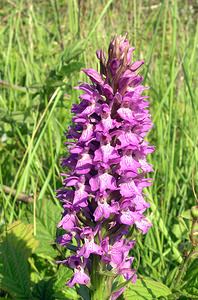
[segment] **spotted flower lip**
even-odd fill
[[[69,287],[73,287],[76,284],[86,285],[89,284],[90,280],[89,276],[85,273],[83,268],[79,266],[78,268],[74,268],[74,275],[67,283],[67,284]]]
[[[114,164],[116,159],[120,159],[120,157],[118,153],[113,146],[112,147],[110,143],[106,143],[108,144],[103,145],[98,149],[95,151],[94,156],[94,162],[98,162],[107,163],[107,164],[112,162]]]
[[[93,69],[84,69],[83,71],[92,83],[82,83],[76,88],[83,92],[79,97],[81,103],[72,105],[73,122],[65,136],[72,141],[65,143],[69,151],[68,157],[62,159],[62,167],[67,169],[63,174],[63,187],[57,191],[57,196],[63,206],[62,218],[58,225],[62,230],[57,240],[61,246],[68,248],[68,244],[74,243],[76,251],[63,262],[75,271],[68,283],[69,287],[75,284],[94,285],[92,271],[94,257],[98,258],[100,270],[122,276],[127,280],[136,281],[136,272],[132,266],[134,258],[131,254],[135,245],[134,237],[130,235],[132,228],[143,234],[147,233],[152,224],[144,214],[150,205],[145,200],[144,188],[151,186],[152,180],[146,175],[153,170],[152,165],[147,162],[147,156],[154,151],[154,147],[145,141],[145,137],[152,127],[148,97],[142,94],[149,88],[142,85],[143,77],[138,73],[143,64],[144,60],[132,61],[134,49],[125,37],[116,36],[110,43],[107,57],[102,50],[96,51],[100,64],[100,72]],[[115,299],[124,292],[124,288],[111,294],[111,299]]]
[[[112,191],[116,189],[116,181],[114,177],[106,172],[105,173],[99,174],[91,178],[89,182],[90,186],[92,191],[95,192],[98,190],[101,192],[103,192],[107,190],[107,189]]]
[[[89,284],[90,280],[89,276],[85,273],[84,268],[86,261],[87,260],[81,261],[83,260],[78,257],[73,255],[74,256],[70,256],[65,262],[67,265],[73,269],[74,269],[74,275],[67,283],[67,284],[69,287],[73,287],[76,284],[80,284],[85,285]]]
[[[109,202],[111,203],[106,202],[108,201],[108,199],[107,195],[101,196],[101,194],[98,195],[100,196],[96,196],[97,206],[93,214],[94,218],[94,219],[97,223],[98,220],[107,219],[109,218],[111,214],[117,214],[119,211],[119,203],[114,201]]]

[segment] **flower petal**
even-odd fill
[[[88,124],[83,130],[79,140],[80,142],[84,142],[88,141],[92,138],[93,134],[93,126],[92,124]]]
[[[134,117],[132,110],[129,108],[123,107],[119,109],[118,109],[117,113],[119,114],[122,119],[127,121],[130,122],[131,125],[135,125],[137,122],[135,118]]]
[[[128,209],[129,210],[122,211],[122,213],[120,217],[120,222],[123,224],[128,225],[132,225],[137,221],[141,220],[142,216],[139,212],[135,212],[131,211]]]
[[[89,77],[92,81],[92,82],[100,84],[103,84],[104,81],[102,79],[99,73],[93,69],[89,68],[90,69],[83,69],[83,71],[88,77],[89,75]]]
[[[129,180],[120,184],[120,192],[122,196],[126,197],[130,197],[136,195],[140,195],[140,193],[136,185],[135,186],[135,182],[131,179],[132,180]]]
[[[136,221],[135,223],[137,227],[137,228],[141,230],[143,234],[146,234],[149,229],[152,225],[152,224],[147,218],[143,218],[139,221]]]
[[[122,156],[120,163],[120,170],[123,171],[132,171],[137,173],[139,166],[140,168],[140,163],[139,163],[134,159],[133,159],[132,155],[126,155]]]
[[[85,285],[89,284],[90,280],[89,276],[85,273],[83,269],[79,269],[81,270],[75,270],[74,276],[69,280],[67,284],[69,287],[73,287],[76,284],[80,284]]]
[[[58,228],[61,227],[65,230],[68,230],[69,231],[73,229],[76,225],[76,219],[74,215],[72,214],[66,214],[59,223],[58,226]]]
[[[135,146],[132,148],[136,149],[139,145],[140,141],[140,139],[137,135],[137,134],[130,132],[132,131],[126,131],[128,132],[124,132],[119,135],[118,138],[121,143],[121,146],[117,147],[120,148],[131,146]]]

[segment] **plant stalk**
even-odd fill
[[[109,300],[111,295],[112,284],[113,278],[100,274],[100,262],[98,257],[94,255],[93,258],[92,262],[91,279],[91,283],[92,287],[90,290],[91,296],[91,300]]]

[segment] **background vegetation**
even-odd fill
[[[196,243],[192,236],[192,224],[196,224],[196,219],[192,220],[190,208],[198,203],[196,194],[198,153],[197,149],[198,137],[197,110],[198,106],[197,67],[198,26],[196,21],[198,16],[198,6],[196,1],[186,0],[182,1],[172,0],[157,1],[139,0],[109,0],[78,0],[0,0],[0,7],[0,188],[0,229],[1,235],[0,252],[0,299],[70,299],[79,299],[75,289],[65,288],[65,282],[72,272],[64,267],[59,267],[54,261],[65,257],[65,252],[55,245],[56,225],[60,217],[60,208],[55,196],[55,191],[61,184],[59,159],[66,154],[64,132],[71,120],[70,106],[78,100],[78,92],[72,88],[85,78],[79,70],[83,67],[97,67],[95,51],[100,48],[106,49],[111,38],[116,34],[123,34],[127,32],[132,45],[136,47],[135,58],[145,58],[143,73],[145,77],[145,84],[151,87],[149,91],[154,128],[147,139],[156,146],[156,151],[150,159],[154,166],[154,186],[147,191],[151,207],[148,217],[153,221],[153,226],[145,238],[137,237],[138,243],[133,254],[136,258],[135,265],[138,269],[139,279],[137,285],[128,289],[124,299],[198,299],[198,263],[194,255]],[[85,289],[77,290],[85,299],[89,299]]]

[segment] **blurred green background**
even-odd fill
[[[75,299],[75,292],[65,298],[69,290],[63,292],[63,298],[56,292],[52,298],[53,292],[46,296],[37,291],[46,285],[53,290],[57,269],[53,259],[57,257],[64,257],[65,253],[54,244],[57,223],[60,218],[60,208],[55,196],[55,191],[61,184],[59,159],[66,154],[64,133],[71,121],[71,104],[78,102],[78,92],[72,88],[85,78],[80,70],[84,67],[99,68],[95,54],[96,50],[102,48],[106,51],[111,38],[115,35],[128,33],[128,39],[136,49],[134,59],[144,59],[145,63],[142,73],[145,79],[145,85],[150,86],[148,93],[150,97],[151,111],[154,127],[148,138],[149,142],[156,146],[156,151],[150,158],[155,170],[153,186],[147,192],[151,207],[148,215],[154,225],[145,238],[138,237],[138,245],[134,254],[136,258],[135,264],[138,269],[138,273],[163,283],[170,288],[174,287],[174,279],[191,244],[189,237],[192,224],[189,209],[197,203],[196,188],[198,177],[197,173],[198,153],[198,124],[197,119],[198,97],[197,75],[198,43],[198,1],[165,0],[161,1],[137,0],[104,1],[84,0],[0,0],[0,7],[0,191],[0,230],[3,237],[1,250],[7,253],[7,258],[2,255],[0,263],[1,293],[3,299],[41,299]],[[32,233],[31,238],[35,247],[30,246],[32,252],[27,255],[26,267],[30,275],[28,283],[21,283],[28,277],[23,274],[25,269],[16,274],[12,269],[5,274],[5,270],[10,270],[9,260],[13,260],[16,253],[8,255],[10,248],[19,246],[18,260],[22,259],[20,240],[5,240],[5,231],[19,237],[27,231]],[[198,295],[198,261],[193,261],[188,272],[182,278],[183,292],[175,293],[175,299],[193,299],[193,295]],[[68,275],[63,269],[61,285]],[[32,292],[32,281],[36,284],[36,292]],[[32,224],[31,230],[23,225],[28,223]],[[16,283],[21,275],[23,280]],[[20,268],[15,261],[15,269]]]

